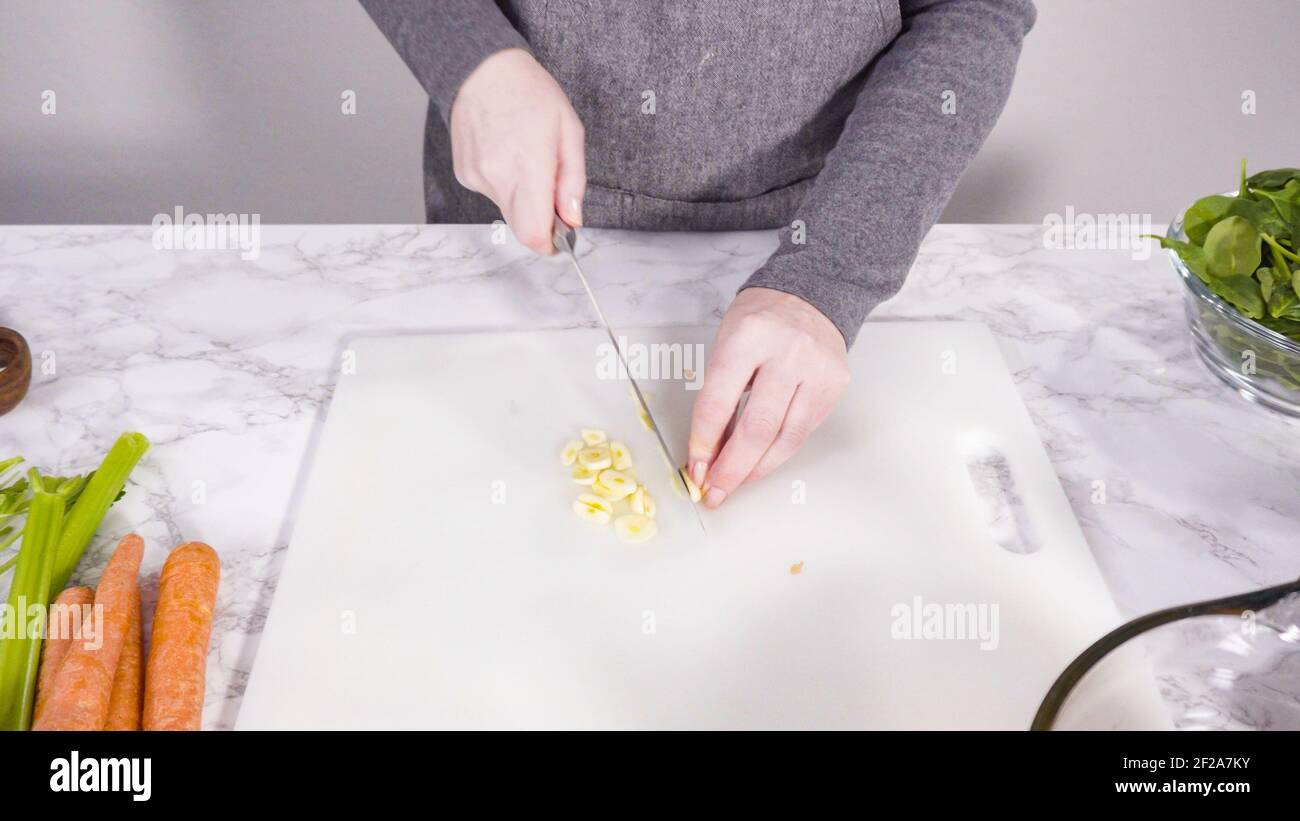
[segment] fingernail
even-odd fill
[[[702,460],[697,460],[692,467],[691,472],[691,480],[698,486],[703,487],[705,477],[707,470],[707,464]]]
[[[571,196],[569,200],[570,215],[574,218],[576,226],[581,226],[582,222],[582,212],[580,200],[575,196]]]
[[[706,507],[712,508],[716,508],[723,502],[726,497],[726,492],[716,487],[711,487],[708,491],[703,500]]]

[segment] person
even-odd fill
[[[742,286],[721,321],[693,410],[686,465],[710,508],[784,462],[828,415],[848,385],[847,351],[869,311],[899,290],[923,239],[996,120],[1009,94],[1023,38],[1036,20],[1032,0],[462,0],[360,0],[430,96],[424,153],[427,220],[431,222],[490,222],[503,218],[522,244],[549,255],[555,214],[571,225],[656,230],[781,229],[779,247]],[[740,418],[730,425],[745,390],[751,393]]]

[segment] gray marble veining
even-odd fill
[[[533,258],[511,241],[494,245],[490,228],[433,226],[263,226],[260,258],[245,261],[237,251],[163,251],[154,249],[149,227],[9,227],[0,227],[0,322],[26,334],[37,361],[32,393],[16,411],[0,419],[0,455],[18,452],[48,469],[88,469],[122,430],[141,430],[155,443],[128,496],[112,511],[79,573],[95,579],[117,537],[131,530],[146,536],[146,610],[151,609],[157,574],[167,550],[184,539],[203,539],[219,549],[224,573],[211,651],[204,726],[224,729],[234,722],[292,528],[311,448],[330,398],[343,338],[351,334],[431,330],[594,326],[583,292],[561,262]],[[1300,575],[1300,424],[1241,401],[1206,371],[1190,350],[1177,279],[1160,253],[1138,262],[1126,252],[1044,249],[1040,226],[941,226],[931,232],[904,290],[871,319],[964,319],[988,323],[998,340],[1113,596],[1126,615],[1286,581]],[[716,323],[736,288],[776,245],[768,232],[701,235],[589,231],[579,253],[613,325]]]

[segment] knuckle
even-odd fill
[[[728,403],[714,397],[702,396],[696,401],[694,413],[696,419],[706,424],[711,424],[715,426],[722,426],[730,417],[733,409],[728,407]]]
[[[729,464],[719,464],[707,479],[709,485],[717,487],[726,493],[730,493],[738,486],[744,477],[739,475],[739,471]]]
[[[772,317],[764,313],[759,312],[745,315],[741,320],[738,326],[738,332],[750,337],[765,336],[772,332],[776,325]]]
[[[773,441],[779,429],[779,423],[773,414],[766,412],[754,412],[745,414],[740,423],[740,431],[745,437],[764,441]]]
[[[498,182],[509,179],[513,175],[514,165],[510,159],[499,155],[482,158],[477,165],[475,172],[479,177],[490,182]]]
[[[800,421],[793,421],[787,420],[779,435],[778,440],[784,446],[793,448],[797,447],[803,443],[811,432],[811,428],[807,423]]]

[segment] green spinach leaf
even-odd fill
[[[1293,180],[1280,190],[1274,191],[1259,190],[1255,192],[1259,197],[1269,202],[1283,221],[1293,226],[1300,221],[1300,180]],[[1296,237],[1292,228],[1292,239]]]
[[[1262,239],[1260,231],[1244,217],[1233,215],[1220,220],[1210,230],[1205,238],[1204,249],[1209,274],[1214,277],[1248,277],[1260,267],[1262,257],[1260,248]]]
[[[1237,308],[1243,314],[1252,319],[1262,319],[1265,314],[1265,304],[1261,293],[1259,283],[1252,277],[1234,276],[1232,277],[1215,277],[1207,284],[1217,295]]]
[[[1284,237],[1291,237],[1291,224],[1282,219],[1270,203],[1245,198],[1220,195],[1211,195],[1195,202],[1184,214],[1184,230],[1189,240],[1198,245],[1204,245],[1211,229],[1221,221],[1231,216],[1242,217],[1252,224],[1258,231]]]
[[[1289,282],[1275,282],[1272,292],[1266,300],[1269,315],[1275,318],[1281,317],[1300,302],[1294,289]]]
[[[1264,266],[1257,270],[1255,275],[1260,285],[1261,295],[1265,303],[1269,303],[1274,287],[1274,270],[1270,267]]]
[[[1300,168],[1280,168],[1260,172],[1247,178],[1246,185],[1252,189],[1280,189],[1293,180],[1300,180]]]

